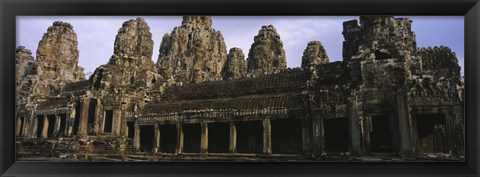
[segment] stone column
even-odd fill
[[[32,127],[33,127],[31,132],[30,133],[30,137],[33,138],[39,138],[41,137],[37,137],[38,125],[38,124],[40,120],[33,114],[32,116],[35,117],[32,120]]]
[[[184,135],[182,125],[181,123],[177,123],[177,145],[175,153],[177,153],[178,154],[183,152],[184,139]]]
[[[112,133],[115,135],[119,135],[120,133],[121,127],[121,123],[119,111],[117,109],[113,109],[112,112]]]
[[[59,115],[57,114],[55,114],[55,124],[54,128],[53,133],[56,137],[57,136],[62,132],[59,132],[61,124],[65,122],[61,122],[61,119]]]
[[[201,153],[208,153],[208,124],[206,122],[202,122],[201,125],[201,145],[200,150],[201,148]]]
[[[42,138],[47,138],[48,136],[48,132],[49,122],[47,116],[48,115],[44,115],[43,119],[44,123],[42,130]]]
[[[160,152],[160,145],[161,147],[160,140],[161,131],[160,133],[160,127],[158,123],[155,123],[154,126],[154,135],[153,152],[155,153]]]
[[[229,152],[232,153],[236,153],[236,144],[237,138],[236,127],[235,122],[230,122],[230,133],[229,140],[230,138]]]
[[[115,110],[114,108],[114,111],[118,118],[120,122],[119,125],[120,125],[119,130],[118,129],[120,135],[125,136],[127,136],[128,132],[127,125],[127,120],[125,116],[124,111],[123,112],[120,108],[116,108]]]
[[[22,128],[22,123],[21,116],[19,116],[18,118],[17,116],[16,129],[15,135],[18,136],[20,135],[20,132]]]
[[[266,154],[270,154],[272,153],[271,146],[271,125],[270,120],[269,118],[265,118],[263,121],[263,153]]]
[[[125,116],[125,105],[122,104],[121,106],[115,109],[114,110],[115,114],[119,116],[120,122],[121,120],[120,134],[124,136],[127,136],[128,132],[127,120]]]
[[[417,119],[417,113],[416,111],[412,111],[410,115],[410,122],[412,129],[411,128],[410,133],[412,136],[411,138],[413,151],[414,153],[418,153],[419,151],[419,149],[418,134],[416,121]]]
[[[409,113],[408,109],[406,93],[404,91],[400,91],[400,92],[397,96],[397,102],[398,120],[400,143],[400,155],[407,155],[412,153],[411,138],[410,132]]]
[[[82,103],[80,117],[79,129],[77,134],[82,135],[82,136],[87,135],[88,123],[88,112],[90,100],[89,98],[83,98]]]
[[[457,154],[455,153],[454,134],[455,134],[454,127],[454,121],[455,115],[454,110],[452,106],[448,106],[448,107],[442,109],[445,111],[441,112],[444,114],[445,126],[446,139],[445,141],[446,143],[443,148],[447,148],[448,150],[452,151],[452,154]]]
[[[361,153],[361,138],[360,123],[358,111],[357,106],[357,102],[355,97],[352,97],[347,100],[349,100],[348,104],[349,112],[349,122],[351,137],[351,153],[353,154],[357,154]]]
[[[95,118],[94,122],[95,122],[94,128],[94,132],[98,135],[102,133],[103,133],[103,131],[101,127],[99,127],[104,125],[100,122],[104,122],[104,112],[102,108],[101,99],[99,98],[97,98],[97,104],[95,110]]]
[[[464,141],[465,134],[464,122],[463,110],[462,107],[458,106],[455,106],[453,109],[453,116],[455,117],[451,117],[456,121],[452,121],[454,122],[454,128],[455,129],[451,130],[455,132],[451,133],[453,137],[454,149],[453,154],[455,155],[462,154],[466,153],[464,151],[465,146]]]
[[[140,130],[140,125],[139,127],[138,122],[135,122],[135,126],[134,124],[135,128],[134,143],[134,147],[135,151],[139,151],[140,149],[140,136],[141,138],[140,133],[141,133]]]
[[[99,128],[99,130],[102,134],[105,133],[104,128],[105,128],[106,120],[106,111],[104,110],[102,114],[103,116],[102,115],[103,119],[102,120],[98,122]],[[113,116],[112,119],[113,121]]]
[[[324,132],[323,119],[320,113],[313,113],[312,117],[313,127],[313,154],[316,156],[320,156],[323,154],[324,150],[324,145],[325,147],[324,140]]]
[[[114,115],[113,119],[115,123],[114,129],[112,130],[115,134],[116,135],[121,135],[122,125],[126,126],[126,122],[121,111],[117,109],[114,109],[113,111],[113,115]]]
[[[75,120],[76,112],[76,102],[71,108],[71,109],[68,115],[69,115],[67,123],[68,122],[70,123],[68,123],[66,128],[67,130],[67,136],[71,136],[73,132],[73,128]]]
[[[369,152],[370,150],[370,137],[371,125],[371,116],[366,116],[364,115],[358,118],[360,118],[360,127],[361,137],[360,142],[361,148],[363,152]]]
[[[313,141],[312,143],[313,137],[313,125],[312,127],[313,121],[310,115],[306,114],[302,114],[304,115],[299,115],[297,116],[301,116],[302,136],[302,152],[303,156],[308,157],[306,158],[312,157],[313,149]]]

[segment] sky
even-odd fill
[[[242,49],[246,57],[254,38],[262,25],[273,25],[277,30],[283,43],[287,60],[287,66],[292,68],[300,66],[303,53],[309,41],[320,41],[325,48],[331,62],[342,60],[342,45],[343,41],[342,28],[342,22],[358,18],[358,16],[212,16],[213,28],[222,33],[228,50],[233,47],[238,47]],[[54,21],[62,21],[70,23],[77,35],[79,54],[79,65],[83,67],[87,76],[102,64],[106,64],[113,53],[114,40],[119,29],[125,21],[139,17],[144,18],[148,23],[154,42],[153,61],[157,62],[161,40],[164,34],[171,33],[174,27],[181,25],[182,17],[178,16],[17,16],[17,31],[16,38],[17,46],[24,46],[32,51],[34,58],[40,40]],[[409,18],[413,19],[412,28],[417,38],[417,47],[424,47],[444,45],[450,47],[457,55],[461,69],[461,75],[464,76],[464,16],[396,16]]]

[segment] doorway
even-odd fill
[[[335,118],[333,119],[323,119],[324,131],[325,142],[324,146],[326,152],[348,152],[349,150],[349,131],[348,126],[349,128],[348,119],[346,118]]]
[[[208,126],[208,152],[211,153],[226,153],[229,151],[230,135],[230,126],[228,122],[221,122],[217,123],[209,123]]]
[[[446,140],[446,135],[445,114],[418,114],[416,116],[417,132],[418,140],[419,152],[428,153],[448,152]]]
[[[240,153],[262,153],[263,149],[263,122],[261,121],[242,121],[240,122],[236,122],[237,140],[237,152]]]
[[[371,152],[374,152],[389,153],[393,151],[392,142],[392,135],[390,123],[390,117],[388,116],[382,115],[380,116],[372,116],[372,131],[370,134]]]
[[[277,119],[271,120],[271,137],[272,153],[277,154],[300,154],[302,150],[302,123],[301,119],[296,119],[290,118],[288,119]]]

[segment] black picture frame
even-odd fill
[[[479,176],[480,165],[479,160],[480,149],[479,144],[479,104],[480,98],[478,92],[479,87],[480,31],[480,4],[478,0],[335,0],[234,0],[227,1],[217,0],[160,0],[107,0],[103,1],[85,0],[0,0],[1,19],[0,50],[1,57],[0,62],[0,172],[1,176],[185,176],[277,176],[281,175],[292,176],[308,175],[313,176],[408,176]],[[463,15],[465,19],[465,103],[466,141],[465,162],[439,162],[435,163],[421,162],[338,162],[201,162],[120,163],[108,162],[74,162],[70,163],[46,162],[15,162],[15,128],[14,124],[15,106],[15,43],[16,15],[173,15]]]

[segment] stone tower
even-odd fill
[[[210,81],[222,80],[221,71],[227,58],[227,51],[223,36],[220,32],[212,28],[212,19],[208,16],[184,16],[183,18],[182,25],[174,28],[170,34],[165,34],[162,40],[157,65],[158,71],[169,84],[198,83]]]
[[[348,62],[351,70],[351,76],[353,83],[374,84],[379,84],[388,87],[399,87],[406,84],[406,79],[411,78],[411,68],[413,64],[420,62],[415,58],[416,48],[416,40],[414,32],[411,29],[411,20],[403,18],[395,18],[392,16],[360,16],[360,26],[356,20],[346,21],[343,25],[344,28],[343,33],[345,40],[343,43],[343,61]]]
[[[124,22],[119,30],[115,40],[114,49],[114,53],[107,64],[103,65],[96,69],[91,78],[94,89],[120,89],[123,87],[129,86],[134,88],[145,87],[151,87],[161,81],[160,76],[156,74],[154,64],[152,60],[153,46],[152,34],[146,21],[141,18],[137,18]]]
[[[283,43],[280,38],[280,36],[272,25],[262,26],[257,36],[254,37],[254,41],[250,48],[247,61],[248,61],[248,73],[253,77],[261,75],[265,75],[277,73],[282,71],[286,69],[286,57],[285,52],[283,48]]]
[[[309,42],[306,49],[305,49],[303,54],[301,67],[306,69],[310,69],[311,65],[312,66],[323,64],[326,64],[330,62],[325,50],[323,46],[320,41],[313,41]]]
[[[222,76],[223,76],[225,80],[229,80],[242,78],[246,77],[247,67],[247,63],[243,52],[242,49],[238,48],[231,48],[227,57],[227,60],[222,71]]]
[[[79,52],[78,47],[77,36],[71,24],[57,21],[53,23],[53,26],[50,26],[40,42],[37,51],[37,55],[38,76],[60,81],[71,82],[79,81],[85,79],[82,67],[78,66]]]

